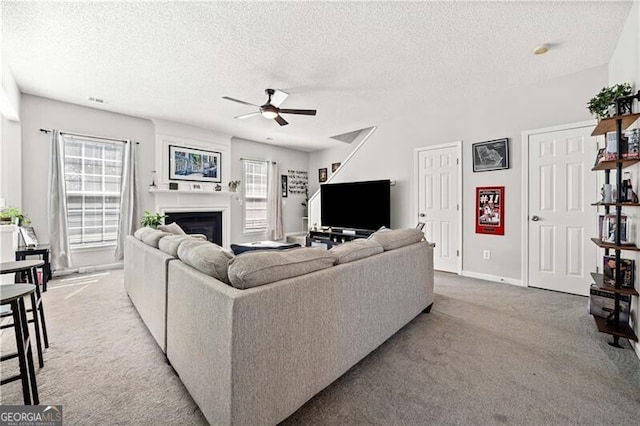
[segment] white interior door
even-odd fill
[[[589,272],[596,269],[596,246],[589,238],[596,236],[596,209],[589,205],[597,200],[596,173],[591,171],[597,150],[596,138],[591,136],[593,126],[528,135],[529,171],[528,225],[529,245],[528,281],[530,286],[588,296],[591,280]]]
[[[461,181],[460,144],[421,149],[417,151],[417,186],[418,192],[417,199],[417,220],[425,223],[424,231],[427,241],[435,243],[434,256],[434,268],[438,270],[459,273],[461,272],[461,211],[460,190],[459,186]]]

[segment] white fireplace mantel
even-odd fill
[[[158,212],[162,214],[170,212],[222,212],[222,232],[223,246],[230,247],[230,221],[231,199],[231,195],[238,195],[238,192],[222,191],[175,190],[161,189],[150,189],[149,191],[154,197],[155,212]]]
[[[178,193],[182,194],[205,195],[214,195],[219,196],[217,195],[227,196],[238,195],[238,192],[224,191],[216,191],[194,190],[188,190],[180,189],[176,190],[164,189],[149,189],[149,192],[153,194],[158,193]]]

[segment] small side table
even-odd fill
[[[32,295],[35,290],[35,286],[30,284],[9,284],[0,286],[0,305],[10,304],[13,315],[17,352],[1,355],[0,362],[18,357],[20,374],[5,378],[0,381],[0,386],[17,380],[22,380],[23,396],[25,405],[39,405],[39,400],[32,351],[27,322],[25,305],[23,298],[28,295]]]
[[[35,248],[29,249],[25,247],[18,247],[15,253],[15,260],[26,260],[28,256],[39,256],[40,259],[44,260],[44,263],[42,277],[42,288],[43,292],[47,292],[47,283],[52,277],[52,276],[49,258],[50,258],[50,244],[40,244]]]

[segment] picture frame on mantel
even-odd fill
[[[222,154],[219,152],[173,145],[169,145],[169,180],[176,180],[219,183],[221,182],[221,160]]]

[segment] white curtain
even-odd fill
[[[61,136],[59,130],[53,130],[52,135],[49,174],[49,192],[48,209],[50,240],[50,245],[51,265],[53,270],[65,269],[71,267],[71,256],[69,244],[67,220],[67,212],[64,167],[64,144]]]
[[[124,151],[121,191],[121,202],[118,226],[117,243],[115,254],[115,261],[122,260],[124,256],[124,240],[127,235],[132,235],[137,228],[139,216],[139,197],[137,171],[137,143],[133,141],[129,140],[126,144]]]
[[[267,238],[273,240],[280,240],[284,237],[282,213],[282,197],[280,179],[277,162],[268,162],[267,209]]]

